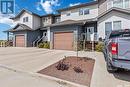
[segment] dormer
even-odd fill
[[[41,21],[40,16],[32,12],[28,11],[24,9],[25,10],[23,10],[13,18],[12,18],[15,23],[25,24],[26,25],[33,29],[36,29],[40,27],[41,25]]]

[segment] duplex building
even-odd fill
[[[100,38],[104,39],[106,35],[108,35],[112,30],[121,29],[129,29],[130,27],[129,22],[130,24],[130,0],[100,0],[98,1],[94,1],[70,7],[61,9],[58,10],[59,14],[57,15],[52,14],[48,14],[43,16],[40,16],[32,12],[30,12],[26,10],[22,10],[17,16],[13,18],[14,22],[18,23],[14,28],[7,31],[8,32],[12,32],[14,36],[13,43],[14,41],[14,46],[21,47],[37,46],[41,41],[49,41],[51,49],[73,50],[77,49],[78,41],[82,40],[89,41],[96,41]]]
[[[13,33],[13,46],[16,47],[29,47],[36,46],[42,41],[50,41],[50,28],[45,26],[49,25],[53,23],[56,23],[60,21],[60,15],[46,14],[48,15],[40,16],[32,12],[28,11],[24,9],[20,12],[20,13],[13,18],[10,18],[16,23],[18,24],[13,28],[6,31],[6,32],[10,33],[8,32]],[[9,37],[9,35],[7,36]]]

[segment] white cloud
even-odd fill
[[[76,3],[72,4],[72,3],[68,6],[75,6],[80,4],[82,3]]]
[[[14,17],[14,15],[9,15],[1,14],[0,12],[0,23],[2,24],[6,24],[12,27],[16,25],[13,21],[13,20],[10,19],[10,17]]]
[[[60,0],[47,0],[43,2],[43,0],[41,0],[40,4],[43,8],[45,11],[45,12],[49,14],[49,13],[53,13],[53,7],[60,6],[59,1]]]
[[[36,7],[36,8],[39,12],[40,11],[42,10],[38,4]]]

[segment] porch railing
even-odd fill
[[[46,38],[46,36],[42,36],[37,42],[37,48],[39,44],[41,41],[47,41]]]
[[[39,43],[42,41],[47,41],[47,37],[45,36],[40,37],[42,38],[38,37],[33,43],[33,47],[38,47]]]
[[[35,47],[37,42],[40,38],[39,35],[37,39],[33,41],[33,47]]]

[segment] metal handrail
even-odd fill
[[[41,38],[39,37],[34,41],[33,42],[33,47],[35,47],[35,43]]]
[[[45,36],[42,36],[37,42],[37,48],[39,43]]]

